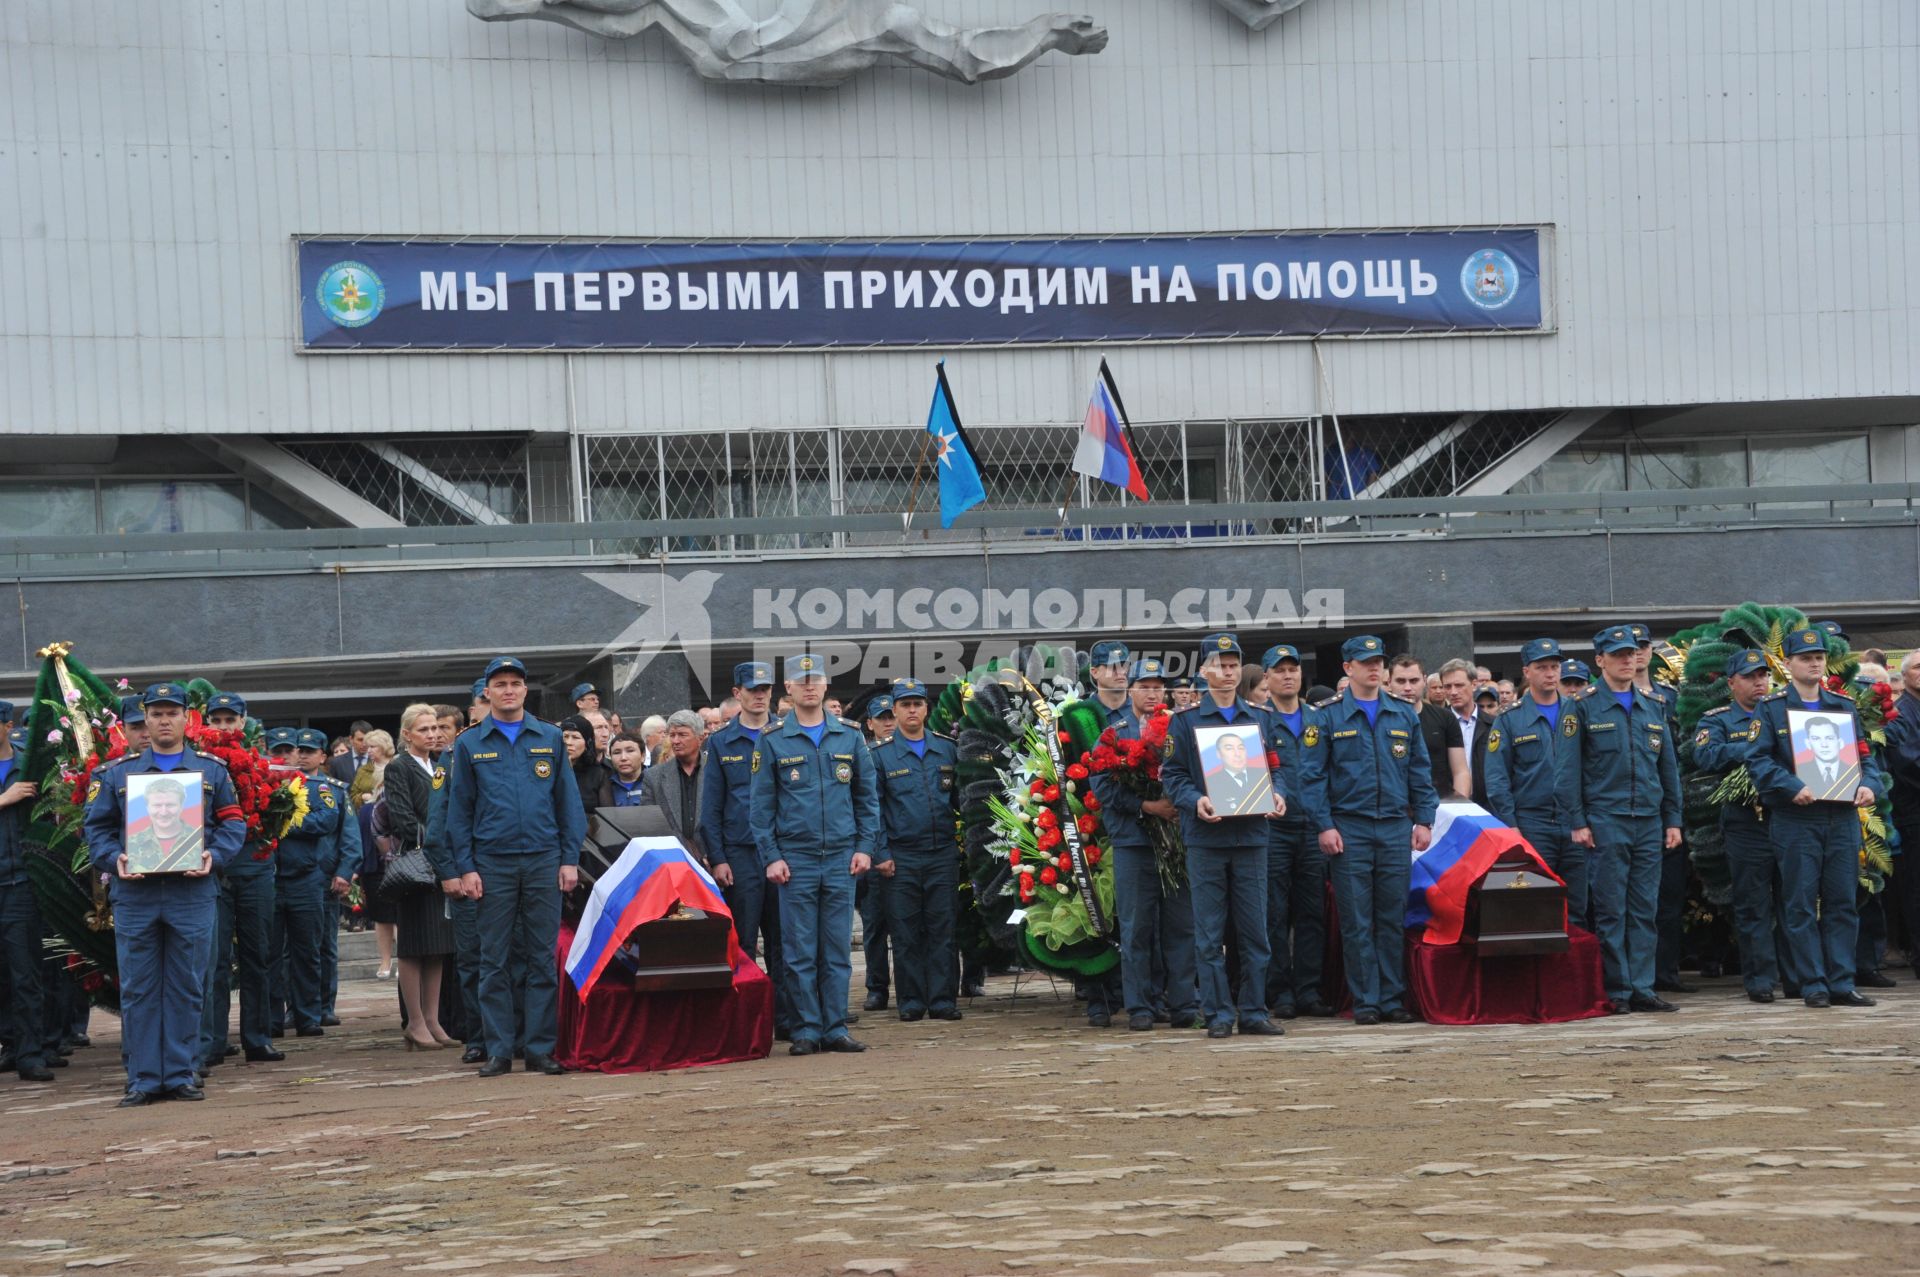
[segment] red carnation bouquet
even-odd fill
[[[193,721],[187,729],[187,738],[197,752],[221,762],[228,770],[247,826],[246,845],[256,862],[270,859],[289,823],[284,817],[301,799],[296,791],[304,786],[297,776],[289,780],[284,769],[275,767],[249,745],[243,731],[220,731]]]
[[[1171,713],[1163,707],[1141,720],[1139,737],[1120,737],[1114,727],[1106,728],[1094,749],[1086,754],[1083,761],[1090,772],[1112,778],[1146,802],[1165,799],[1166,795],[1160,776]],[[1176,821],[1145,814],[1140,819],[1153,845],[1162,880],[1171,889],[1184,884],[1186,876],[1185,847]]]
[[[1887,726],[1898,716],[1895,689],[1887,682],[1860,683],[1847,681],[1836,675],[1830,675],[1823,681],[1825,688],[1854,701],[1864,739],[1858,742],[1861,757],[1866,757],[1872,746],[1885,746]]]

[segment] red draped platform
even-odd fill
[[[565,960],[573,941],[572,927],[562,928],[556,958],[560,967],[558,1060],[570,1069],[616,1073],[666,1070],[767,1058],[773,1041],[773,988],[769,977],[747,956],[736,958],[731,989],[637,994],[618,971],[612,968],[595,983],[584,1005],[566,974]]]
[[[1576,926],[1569,926],[1570,950],[1558,954],[1482,958],[1473,943],[1437,944],[1426,941],[1424,926],[1407,929],[1405,964],[1407,987],[1404,1009],[1430,1023],[1450,1025],[1556,1023],[1609,1015],[1598,938]],[[1351,999],[1345,982],[1340,933],[1337,924],[1329,926],[1321,986],[1324,997],[1345,1016],[1351,1016]],[[1330,882],[1326,907],[1328,919],[1338,919]]]
[[[1566,953],[1528,956],[1481,957],[1472,943],[1441,945],[1426,942],[1419,928],[1408,930],[1406,951],[1407,1011],[1431,1023],[1448,1025],[1558,1023],[1610,1014],[1602,974],[1599,940],[1589,932],[1570,927],[1570,948]]]

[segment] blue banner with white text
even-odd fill
[[[1541,331],[1546,322],[1540,228],[1257,234],[1229,236],[970,241],[570,243],[306,239],[299,242],[302,348],[315,351],[653,350],[1005,345]]]

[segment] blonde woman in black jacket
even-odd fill
[[[399,901],[397,946],[402,1004],[407,1021],[403,1034],[408,1050],[433,1050],[454,1044],[439,1023],[440,991],[445,958],[455,952],[454,932],[442,892],[423,889]],[[442,747],[440,722],[429,704],[408,705],[401,718],[402,752],[386,767],[384,795],[386,822],[395,856],[423,844],[436,770],[435,756]]]

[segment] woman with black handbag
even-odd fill
[[[406,1020],[403,1035],[407,1050],[432,1050],[455,1044],[439,1024],[440,990],[445,958],[455,952],[455,936],[443,896],[422,850],[429,802],[435,779],[435,755],[441,746],[439,721],[430,705],[419,703],[408,706],[400,719],[404,751],[387,768],[382,800],[387,841],[392,850],[382,884],[391,895],[398,895],[398,954],[402,1005]]]

